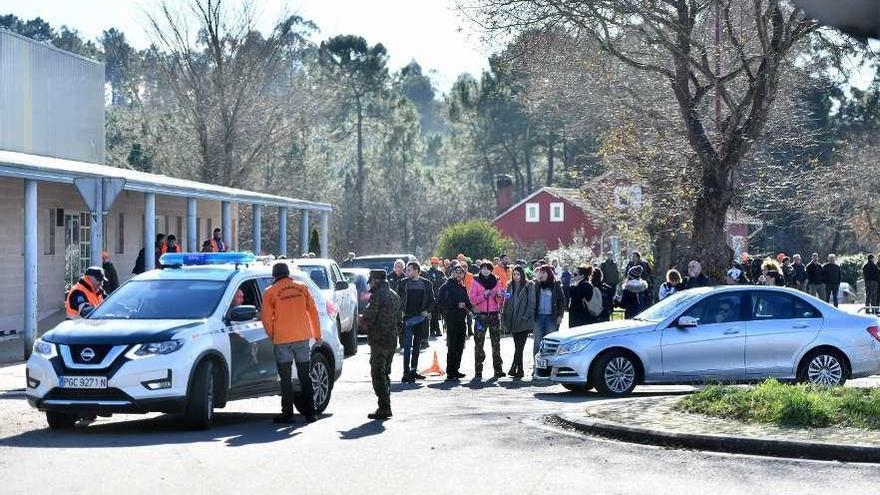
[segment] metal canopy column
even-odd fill
[[[323,258],[329,258],[329,212],[323,211],[320,218],[320,249],[321,251],[320,256]]]
[[[221,214],[222,236],[223,241],[228,251],[233,251],[234,249],[232,245],[232,230],[231,207],[231,203],[228,201],[221,201]]]
[[[287,223],[288,211],[287,207],[279,207],[278,210],[279,242],[278,251],[278,256],[287,256],[288,252],[287,241]]]
[[[144,208],[144,271],[155,269],[155,236],[156,238],[155,225],[156,212],[155,205],[155,193],[144,193],[144,199],[145,203]]]
[[[197,218],[198,212],[197,203],[197,199],[191,197],[187,199],[187,252],[196,252],[200,251],[197,227]]]
[[[303,255],[309,252],[309,210],[301,210],[300,229],[300,250]]]
[[[37,331],[38,258],[37,246],[38,240],[38,224],[37,213],[38,209],[37,192],[37,181],[27,179],[24,183],[24,302],[24,354],[26,358],[30,356]]]
[[[253,241],[252,246],[252,250],[255,255],[259,255],[262,254],[261,239],[261,220],[262,206],[258,204],[252,204],[252,237]]]

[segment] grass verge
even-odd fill
[[[741,387],[721,385],[711,385],[700,391],[684,398],[675,405],[675,410],[743,421],[790,427],[815,427],[844,426],[880,430],[880,388],[823,388],[801,384],[785,384],[773,379],[769,379],[753,387]]]

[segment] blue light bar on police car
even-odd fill
[[[213,252],[211,253],[165,253],[159,258],[159,263],[164,266],[185,266],[204,265],[227,264],[247,264],[255,262],[255,257],[252,253],[246,252]]]

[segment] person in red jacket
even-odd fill
[[[321,329],[317,307],[307,285],[290,278],[289,266],[285,263],[278,263],[273,266],[272,274],[275,282],[264,292],[261,319],[266,333],[273,343],[278,371],[281,380],[282,414],[274,418],[274,422],[284,424],[293,423],[293,395],[291,362],[295,364],[304,397],[314,397],[313,385],[310,377],[311,351],[310,338],[321,342]],[[307,422],[312,423],[317,419],[313,400],[308,400],[306,409],[303,413]]]

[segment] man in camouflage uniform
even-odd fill
[[[401,313],[401,305],[399,296],[390,289],[384,270],[371,270],[370,275],[370,287],[371,297],[363,315],[363,322],[366,326],[371,355],[370,360],[372,384],[378,399],[378,408],[375,412],[368,415],[368,419],[379,420],[385,420],[392,417],[390,401],[390,375],[393,358],[396,351],[398,329],[400,325]]]

